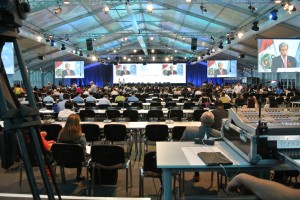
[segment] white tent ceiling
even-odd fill
[[[94,55],[100,60],[120,61],[124,62],[123,57],[131,58],[131,62],[137,62],[150,61],[154,55],[157,61],[163,61],[167,57],[172,57],[174,61],[193,60],[219,59],[238,59],[239,70],[248,69],[254,69],[257,65],[257,38],[299,38],[300,34],[300,11],[299,1],[288,1],[294,4],[297,10],[290,15],[282,8],[286,1],[280,4],[276,4],[270,0],[258,0],[254,1],[244,0],[193,0],[189,3],[184,0],[124,0],[70,0],[70,4],[66,5],[63,0],[29,0],[31,7],[31,12],[23,22],[23,26],[20,30],[20,44],[26,65],[29,69],[36,70],[40,69],[51,70],[55,61],[62,60],[83,60],[87,63],[93,63],[88,55]],[[269,20],[268,15],[272,9],[278,9],[278,20]],[[86,42],[89,38],[93,39],[93,51],[88,51]],[[197,47],[195,51],[191,50],[191,38],[197,38]],[[49,42],[44,41],[48,36],[52,36],[52,40],[56,41],[56,45],[51,47]],[[229,45],[225,43],[227,33],[231,34],[234,38]],[[251,30],[253,21],[258,21],[259,31]],[[84,55],[80,56],[70,51],[75,49],[82,50]],[[151,1],[154,11],[148,12],[147,7]],[[213,47],[217,52],[206,55]],[[66,44],[67,50],[61,50],[61,44]],[[38,55],[46,55],[44,60],[39,60]],[[242,31],[244,35],[241,39],[236,35]],[[40,42],[35,39],[38,35],[44,39]],[[106,14],[102,8],[109,6],[109,10]],[[249,4],[257,9],[253,11],[249,10]],[[61,13],[55,14],[56,8],[61,8]],[[207,12],[201,11],[200,6],[206,7]],[[240,54],[245,54],[245,58],[238,58]],[[219,48],[220,41],[225,48]],[[151,53],[153,48],[155,52]]]

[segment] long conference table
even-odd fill
[[[157,167],[162,169],[163,189],[163,199],[168,200],[172,199],[171,185],[172,177],[172,172],[176,172],[195,171],[217,171],[232,170],[237,172],[244,171],[257,171],[261,173],[261,177],[263,176],[263,172],[266,172],[280,164],[275,161],[274,160],[275,164],[273,163],[261,165],[252,165],[248,162],[232,148],[226,143],[222,141],[214,143],[216,144],[212,146],[195,144],[194,142],[156,142],[157,162]],[[207,166],[197,155],[198,152],[222,152],[226,157],[230,159],[233,163],[232,165],[214,166]]]
[[[142,130],[144,130],[146,126],[146,125],[155,124],[162,124],[167,125],[169,129],[171,129],[176,126],[187,126],[185,127],[191,126],[195,126],[200,127],[201,123],[201,122],[196,121],[184,122],[175,122],[171,123],[161,122],[150,122],[143,121],[139,122],[113,122],[109,123],[99,122],[81,122],[81,124],[96,124],[101,128],[103,129],[106,124],[121,124],[125,125],[127,129],[132,130],[137,130],[133,132],[135,133],[135,151],[136,155],[135,157],[136,159],[138,154],[139,156],[139,160],[141,159],[142,151]],[[65,124],[65,122],[64,121],[60,122],[58,121],[56,121],[53,123],[62,125],[63,128]],[[137,142],[137,138],[139,138],[139,148]],[[139,137],[138,135],[139,133]]]

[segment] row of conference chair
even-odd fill
[[[158,109],[159,110],[149,110],[146,116],[147,120],[156,121],[167,120],[164,116],[163,111]],[[140,117],[137,110],[124,110],[122,116],[122,120],[119,121],[139,121]],[[96,115],[94,111],[92,110],[80,110],[79,115],[81,119],[81,121],[95,121]],[[180,121],[183,117],[183,111],[178,109],[173,109],[168,111],[167,118],[172,119],[176,121]],[[105,114],[105,118],[110,119],[114,119],[116,120],[121,118],[121,114],[120,111],[116,110],[106,110]],[[199,110],[195,110],[193,111],[192,120],[195,121],[199,121],[200,118],[203,113],[207,111],[208,110],[201,109]]]

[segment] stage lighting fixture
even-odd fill
[[[208,48],[206,55],[210,55],[210,50]]]
[[[251,5],[251,2],[248,7],[249,10],[253,12],[256,10],[256,7]]]
[[[58,8],[54,9],[55,14],[58,14],[62,12],[62,8],[59,6]]]
[[[209,37],[211,38],[209,39],[214,40],[214,37],[212,36]]]
[[[50,46],[54,46],[55,44],[55,40],[51,39],[50,44]]]
[[[65,44],[61,44],[61,50],[66,50]]]
[[[255,21],[252,23],[253,25],[251,29],[254,31],[259,31],[258,22],[259,21]]]
[[[45,59],[45,56],[42,54],[38,54],[38,59],[43,60]]]
[[[239,54],[238,58],[245,58],[245,54]]]
[[[63,0],[63,2],[65,5],[69,5],[70,4],[70,0]]]
[[[221,49],[223,49],[223,42],[220,42],[218,47]]]
[[[278,18],[277,14],[278,10],[275,9],[271,11],[269,17],[269,19],[276,21]]]
[[[228,44],[231,44],[231,41],[229,37],[226,39],[226,43]]]
[[[200,7],[200,9],[202,12],[203,14],[203,12],[207,12],[207,8],[203,6],[203,2]]]
[[[83,53],[81,49],[79,55],[79,56],[83,56]]]

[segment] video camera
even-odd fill
[[[21,27],[22,25],[22,20],[25,20],[27,17],[27,13],[31,12],[30,11],[30,5],[28,1],[29,0],[1,0],[0,9],[0,26],[10,27],[15,28]]]

